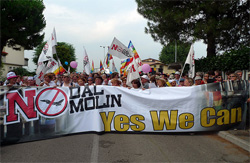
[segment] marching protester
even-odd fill
[[[60,85],[63,87],[73,87],[74,86],[72,82],[71,83],[70,75],[68,73],[64,73],[63,76],[63,83]]]
[[[41,81],[40,86],[46,87],[44,86],[50,86],[55,87],[56,85],[54,81],[53,82],[53,78],[54,74],[53,76],[54,73],[48,73],[44,75],[44,82],[42,82]]]
[[[180,72],[178,71],[176,71],[174,76],[175,78],[176,84],[179,85],[180,83],[179,84],[180,76]]]
[[[87,83],[89,86],[94,85],[94,78],[92,77],[88,77],[87,82]]]
[[[162,87],[166,87],[166,80],[162,78],[160,78],[156,80],[158,88]]]
[[[87,82],[85,78],[79,78],[77,81],[78,85],[81,86],[85,86]]]
[[[141,81],[143,88],[148,89],[149,89],[149,79],[147,75],[142,75],[141,77]]]
[[[184,82],[184,85],[187,86],[193,86],[194,84],[194,82],[192,78],[186,78]]]
[[[120,87],[121,85],[121,81],[118,79],[115,78],[111,80],[111,82],[112,86],[116,86]]]
[[[194,80],[195,82],[194,86],[195,85],[198,86],[196,85],[201,85],[202,78],[200,76],[196,76]]]
[[[103,85],[103,78],[100,76],[96,76],[95,79],[95,85]]]
[[[156,79],[155,77],[157,76],[154,75],[150,77],[149,89],[150,88],[157,88],[157,84]]]
[[[177,86],[181,87],[186,85],[184,85],[184,80],[186,79],[182,78],[180,80],[180,85]]]
[[[131,89],[137,89],[141,88],[141,81],[140,83],[139,79],[135,79],[131,81],[132,87]]]
[[[3,85],[6,86],[10,87],[14,86],[18,86],[19,84],[16,82],[17,78],[16,74],[13,72],[9,72],[7,75],[7,82]]]

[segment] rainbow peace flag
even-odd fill
[[[101,59],[100,61],[100,71],[103,70],[104,70],[104,69]]]
[[[92,59],[92,62],[91,73],[95,72],[94,71],[94,63]]]
[[[107,54],[106,63],[108,69],[109,67],[110,62],[108,62],[112,59],[113,59],[112,55],[110,55],[109,53]]]
[[[60,72],[61,75],[62,74],[67,71],[61,66],[57,68],[53,73],[56,75],[60,74],[58,73]],[[60,71],[59,71],[59,70],[60,70]]]
[[[134,52],[134,57],[135,59],[140,58],[134,46],[130,40],[128,47],[128,48],[132,49],[133,54]]]
[[[129,58],[128,58],[123,61],[121,61],[120,75],[121,74],[126,75],[126,71],[129,64],[133,61],[133,57]]]

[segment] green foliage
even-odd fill
[[[63,42],[57,42],[56,50],[58,57],[60,60],[64,68],[67,69],[71,61],[75,61],[76,60],[75,51],[74,47],[70,44]],[[32,61],[37,65],[38,59],[46,42],[44,42],[38,46],[35,50]],[[53,56],[53,59],[54,57],[57,61],[57,57],[55,53]],[[68,65],[65,65],[65,61],[69,62],[68,63]],[[75,69],[71,69],[71,71],[75,71]]]
[[[217,51],[221,50],[226,51],[233,49],[238,49],[241,45],[249,46],[250,37],[249,30],[249,12],[250,14],[249,5],[250,1],[220,1],[216,0],[202,1],[190,1],[180,0],[176,1],[170,0],[136,0],[138,6],[137,11],[148,20],[148,26],[145,30],[145,32],[151,35],[155,41],[160,41],[162,44],[176,40],[180,40],[184,42],[193,42],[197,40],[203,40],[208,45],[207,54],[208,57],[216,56]]]
[[[33,76],[37,74],[34,72],[30,72],[26,69],[21,67],[17,68],[16,68],[13,70],[17,75],[22,76]]]
[[[159,55],[159,60],[164,63],[167,64],[174,63],[175,61],[175,42],[170,42],[168,45],[163,47],[162,50]],[[190,48],[191,44],[187,43],[183,43],[178,41],[177,44],[177,62],[180,63],[184,64]]]
[[[250,48],[248,47],[243,47],[238,50],[233,50],[229,52],[226,52],[222,55],[214,57],[207,58],[203,58],[195,60],[195,66],[196,72],[199,71],[206,72],[212,70],[230,71],[243,70],[250,70],[250,61],[249,54]]]
[[[45,28],[46,24],[44,16],[43,11],[45,7],[42,0],[5,0],[1,2],[1,36],[0,34],[1,42],[1,52],[4,46],[8,46],[13,48],[16,50],[20,50],[20,46],[24,47],[27,51],[32,49],[41,43],[44,37],[44,33],[40,32]],[[0,64],[1,62],[1,56],[0,58]]]

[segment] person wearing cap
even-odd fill
[[[201,85],[202,78],[200,76],[196,76],[194,80],[195,80],[195,85],[194,83],[195,86],[200,85]]]
[[[17,82],[16,84],[17,77],[15,73],[13,72],[9,72],[7,75],[7,83],[3,85],[9,86],[7,87],[18,86]]]
[[[34,78],[32,76],[28,76],[27,79],[27,86],[36,86],[35,81],[34,83]]]
[[[176,80],[169,80],[169,82],[171,85],[171,87],[176,87]]]
[[[182,87],[184,86],[184,78],[180,78],[180,85],[177,86]]]
[[[89,86],[92,85],[94,85],[94,78],[92,77],[88,77],[87,82]]]
[[[178,85],[181,83],[179,82],[180,78],[180,72],[178,71],[176,71],[174,77],[175,75],[175,79],[173,80],[175,80],[177,85]]]
[[[143,88],[148,89],[149,89],[149,79],[147,75],[142,75],[141,77],[141,81]]]

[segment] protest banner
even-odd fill
[[[33,87],[25,88],[17,87],[10,90],[6,87],[1,87],[0,99],[1,127],[1,142],[5,142],[9,140],[20,142],[43,139],[69,134],[85,132],[149,132],[190,132],[215,131],[228,129],[233,127],[236,128],[244,125],[246,117],[246,101],[248,97],[248,85],[247,81],[240,81],[240,87],[234,89],[233,94],[227,87],[227,83],[214,83],[197,86],[187,87],[174,87],[154,88],[145,90],[137,89],[129,89],[121,87],[107,86],[58,87]]]

